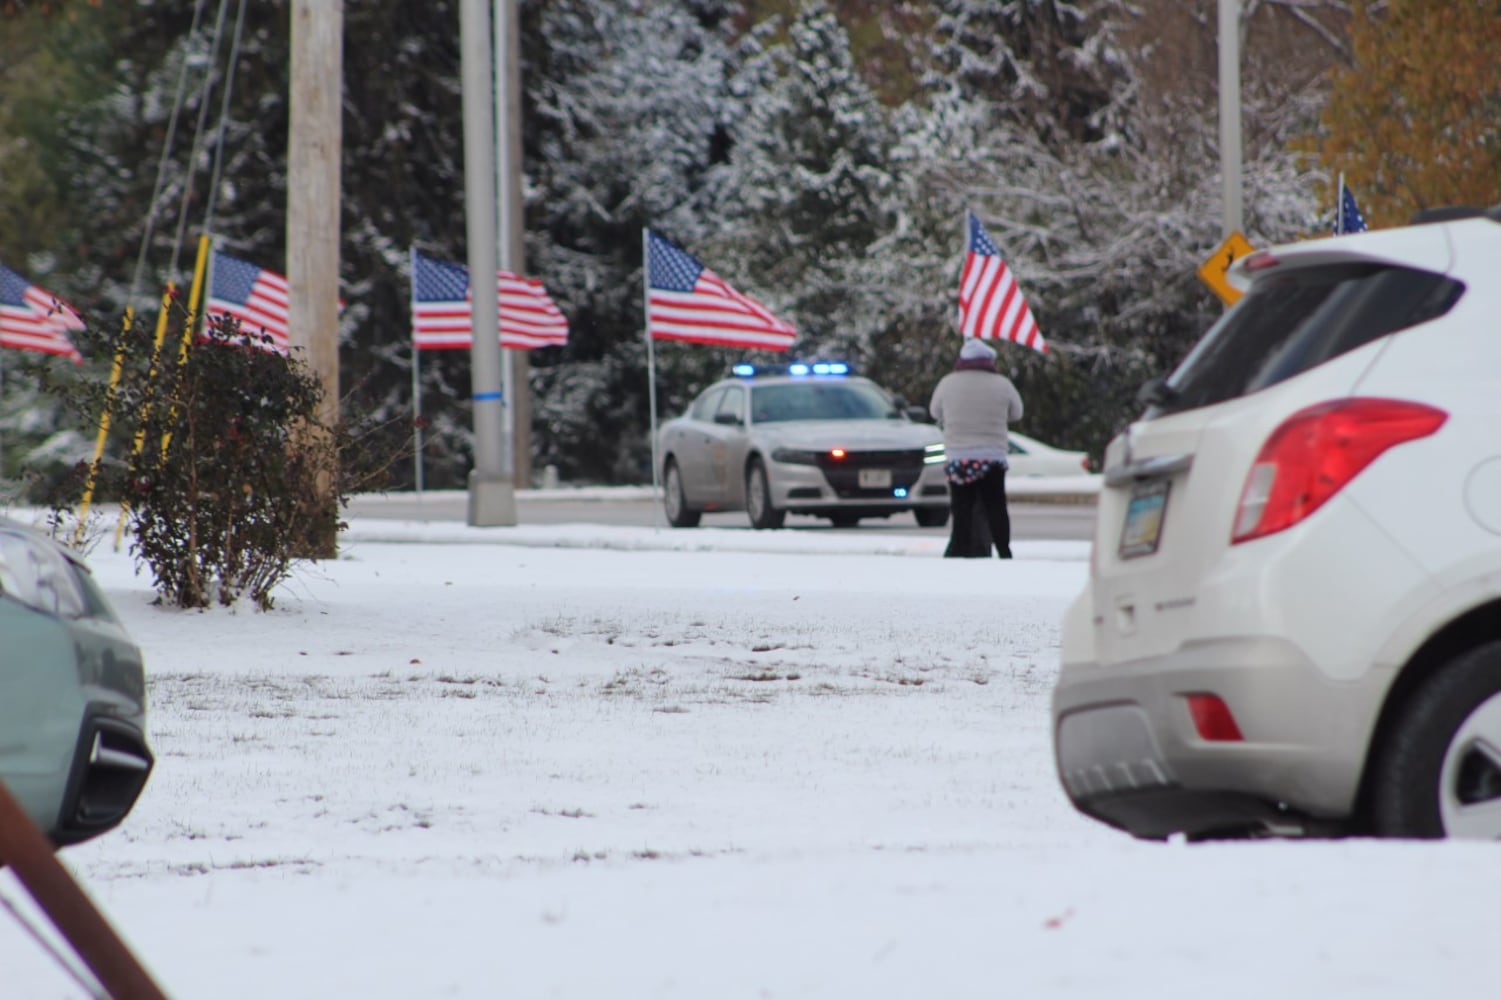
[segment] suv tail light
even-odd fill
[[[1293,414],[1269,436],[1248,474],[1238,508],[1231,541],[1236,544],[1280,532],[1306,519],[1388,448],[1433,434],[1448,420],[1446,412],[1420,403],[1381,398],[1351,398],[1318,404]]]

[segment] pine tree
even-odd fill
[[[732,3],[699,0],[689,4],[642,4],[628,0],[553,0],[528,19],[527,81],[528,268],[547,282],[572,324],[568,347],[533,353],[534,443],[537,464],[555,464],[567,479],[637,482],[650,478],[648,374],[643,335],[642,229],[651,226],[693,247],[714,221],[704,202],[710,172],[725,156],[735,109],[726,88],[729,54],[725,40]],[[713,352],[663,352],[658,369],[658,404],[664,413],[675,412],[722,366]]]
[[[853,353],[857,359],[869,352],[875,331],[862,289],[851,283],[851,269],[892,226],[890,158],[895,139],[887,111],[855,71],[845,30],[821,0],[808,0],[788,29],[786,43],[765,48],[751,58],[737,84],[749,97],[744,117],[737,123],[730,161],[719,179],[724,230],[711,244],[719,273],[765,299],[799,327],[802,351]]]
[[[805,331],[799,350],[848,350],[865,371],[919,403],[950,364],[965,209],[980,213],[1021,282],[1055,354],[1003,353],[1029,397],[1028,428],[1051,440],[1095,449],[1131,412],[1135,385],[1173,365],[1220,308],[1192,272],[1221,236],[1212,68],[1214,0],[904,0],[760,1],[744,9],[797,8],[797,16],[753,29],[735,0],[527,0],[522,19],[527,271],[543,279],[573,323],[569,347],[533,352],[534,460],[579,481],[641,482],[649,475],[640,229],[648,224],[676,239],[735,285],[765,300]],[[0,33],[0,99],[0,150],[8,202],[0,207],[0,235],[25,247],[35,277],[96,314],[116,318],[125,303],[181,65],[194,61],[140,299],[149,305],[166,273],[180,198],[190,181],[187,151],[201,109],[217,125],[222,74],[205,95],[206,38],[188,39],[193,0],[155,0],[151,4],[68,5],[80,19],[38,18],[36,34]],[[421,5],[371,0],[346,9],[342,278],[342,377],[379,416],[410,407],[409,248],[463,260],[465,245],[457,6],[450,0]],[[1247,5],[1247,233],[1260,245],[1314,230],[1320,174],[1290,143],[1324,93],[1307,68],[1341,49],[1341,0]],[[278,270],[285,253],[287,0],[250,6],[230,110],[214,227],[230,251]],[[462,484],[472,424],[465,352],[428,352],[420,359],[430,487]],[[660,412],[674,413],[733,358],[731,352],[692,345],[657,344]],[[192,164],[188,238],[195,236],[208,188],[209,155]],[[911,100],[906,67],[930,67],[926,90]],[[887,49],[895,25],[915,25],[899,55]],[[56,71],[57,93],[35,92],[34,74]],[[1348,165],[1364,205],[1377,194]]]
[[[1108,30],[1117,5],[1107,0],[1072,4],[1058,0],[933,0],[937,15],[934,54],[944,85],[955,86],[966,96],[985,99],[1005,108],[1007,117],[1022,124],[1051,146],[1101,140],[1117,129],[1127,82]]]

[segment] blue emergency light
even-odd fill
[[[747,378],[772,375],[787,375],[797,377],[817,376],[828,377],[839,377],[853,374],[853,368],[849,363],[842,361],[801,361],[784,364],[760,365],[748,363],[738,363],[732,366],[732,374],[738,377]]]

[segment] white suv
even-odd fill
[[[1146,412],[1107,449],[1089,584],[1065,616],[1053,714],[1054,751],[1061,780],[1077,809],[1138,836],[1340,835],[1501,838],[1501,213],[1440,211],[1438,221],[1280,247],[1247,256],[1231,272],[1249,293],[1208,332],[1174,373],[1143,391]]]

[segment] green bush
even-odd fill
[[[147,330],[125,330],[119,337],[120,377],[112,390],[104,381],[90,383],[80,400],[95,419],[108,406],[116,450],[128,456],[123,461],[102,463],[95,473],[93,497],[118,497],[128,508],[133,553],[151,568],[160,600],[183,608],[230,605],[246,596],[264,611],[273,605],[273,591],[300,559],[327,554],[341,524],[339,515],[353,489],[383,485],[385,470],[399,458],[399,446],[379,447],[385,427],[322,426],[317,419],[324,393],[318,377],[296,356],[269,351],[263,334],[250,334],[229,318],[181,353],[178,333],[167,337],[157,351]],[[62,487],[53,504],[58,511],[75,509],[84,495],[90,469],[82,464]]]

